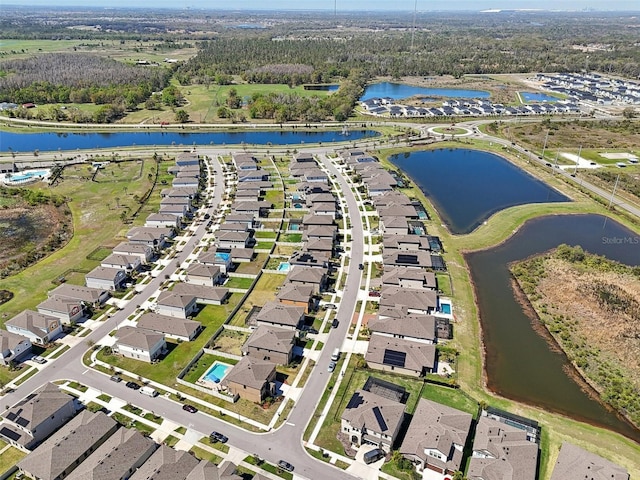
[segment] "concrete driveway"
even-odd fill
[[[378,447],[376,447],[369,445],[364,445],[359,448],[356,454],[355,461],[345,470],[352,475],[365,480],[378,480],[379,476],[379,471],[384,463],[385,459],[383,458],[375,462],[368,465],[364,463],[363,457],[365,453]]]

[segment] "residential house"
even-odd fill
[[[172,291],[165,290],[160,293],[156,302],[156,313],[173,317],[186,319],[188,317],[195,314],[197,310],[197,304],[195,296],[192,294],[181,294],[172,290]]]
[[[32,344],[30,339],[22,335],[14,333],[4,330],[0,330],[0,364],[5,366],[17,363],[27,354],[31,352]]]
[[[285,282],[276,296],[276,300],[281,303],[287,305],[292,305],[304,308],[304,313],[307,314],[315,309],[316,303],[314,296],[314,287],[310,285],[303,285]]]
[[[223,251],[218,251],[217,249],[213,249],[202,253],[198,256],[198,261],[202,264],[208,266],[212,266],[220,268],[220,273],[226,275],[231,271],[232,267],[232,256],[231,252]]]
[[[377,210],[382,207],[396,205],[412,205],[411,200],[403,193],[396,190],[391,191],[375,197],[372,201]]]
[[[436,349],[435,345],[422,343],[399,338],[392,338],[385,336],[375,334],[370,337],[370,339],[365,357],[367,364],[370,368],[389,372],[393,372],[411,376],[420,377],[433,371],[436,365]]]
[[[568,442],[563,442],[555,465],[550,480],[629,480],[630,476],[627,470],[616,464],[584,449]]]
[[[381,206],[377,208],[380,217],[386,218],[399,217],[410,219],[418,219],[419,217],[417,212],[414,206],[410,204],[411,205],[395,205]]]
[[[253,248],[232,248],[234,249],[227,248],[223,248],[217,247],[216,250],[217,253],[232,252],[232,257],[234,262],[242,263],[246,263],[253,260],[255,255]]]
[[[295,266],[288,273],[285,282],[290,283],[295,285],[312,286],[314,295],[317,295],[325,289],[327,281],[327,273],[326,269],[314,267],[307,267]]]
[[[166,337],[184,341],[191,341],[196,338],[199,333],[202,329],[201,323],[195,320],[185,319],[162,315],[154,313],[147,313],[138,318],[137,327],[164,335]]]
[[[200,164],[200,161],[198,155],[194,153],[182,153],[177,155],[175,160],[178,167],[182,167],[198,165]]]
[[[433,344],[437,342],[436,321],[435,317],[431,315],[409,315],[398,318],[382,318],[378,315],[367,323],[367,327],[371,334],[392,338],[406,339],[420,343]]]
[[[244,214],[250,214],[254,216],[254,218],[259,217],[266,217],[268,214],[268,210],[272,208],[272,204],[268,202],[264,201],[243,201],[237,200],[232,203],[231,207],[231,211],[235,213]]]
[[[127,479],[150,458],[158,446],[152,439],[143,435],[137,429],[120,428],[101,445],[68,476],[66,480],[122,480]]]
[[[404,267],[386,266],[384,270],[381,280],[383,287],[389,286],[393,287],[417,289],[437,290],[437,282],[435,274],[424,270],[410,267]]]
[[[115,254],[138,256],[140,257],[143,264],[146,264],[152,261],[154,257],[154,248],[145,244],[127,242],[123,242],[116,246],[112,251]]]
[[[88,305],[96,307],[103,305],[110,297],[109,291],[105,289],[93,288],[65,283],[48,292],[48,298],[58,297],[73,299]]]
[[[298,182],[295,186],[297,194],[302,195],[306,195],[320,193],[331,193],[331,187],[327,184],[320,183],[316,182],[308,183],[310,182]]]
[[[269,174],[266,170],[258,169],[253,171],[242,171],[238,172],[238,183],[251,182],[260,182],[269,180]]]
[[[200,165],[196,165],[180,166],[177,165],[169,167],[167,170],[171,175],[177,176],[182,173],[183,174],[188,173],[192,175],[200,175]]]
[[[220,224],[218,228],[218,232],[240,232],[244,233],[249,231],[247,224],[243,222],[235,222],[225,221],[224,223]]]
[[[42,387],[24,398],[8,409],[3,415],[4,420],[0,427],[0,438],[22,450],[31,450],[46,439],[54,432],[75,416],[77,409],[74,397],[65,393],[52,383],[45,383]]]
[[[303,323],[305,314],[304,308],[299,306],[287,305],[274,301],[270,301],[265,304],[255,318],[258,325],[266,325],[273,326],[295,330]]]
[[[314,225],[335,225],[334,219],[326,215],[307,214],[303,216],[302,224],[303,224],[305,228]]]
[[[101,266],[106,268],[117,269],[123,270],[127,272],[137,271],[141,268],[142,262],[141,258],[138,256],[130,255],[112,254],[101,261]]]
[[[130,477],[129,480],[186,480],[190,473],[199,466],[200,461],[187,451],[177,450],[162,444],[155,451],[145,463]]]
[[[226,301],[230,294],[229,289],[221,287],[213,287],[198,285],[183,283],[176,283],[173,289],[173,293],[180,295],[195,296],[196,303],[217,305],[221,305]]]
[[[230,213],[225,216],[225,222],[242,223],[246,224],[247,230],[253,228],[254,217],[250,214],[234,213]]]
[[[172,216],[176,223],[181,223],[183,219],[188,217],[191,215],[189,209],[184,205],[161,205],[159,211],[159,215],[166,216]],[[163,227],[155,226],[155,228],[167,228]],[[150,226],[149,228],[154,228],[154,226]]]
[[[172,229],[156,227],[134,227],[127,232],[126,236],[129,242],[149,246],[156,252],[161,250],[164,248],[167,238],[171,238],[173,235]]]
[[[405,235],[409,234],[409,223],[407,217],[402,217],[395,216],[391,217],[380,217],[379,227],[380,231],[386,235]]]
[[[303,181],[310,183],[322,183],[327,184],[329,183],[329,179],[328,175],[318,168],[319,169],[310,169],[304,170]]]
[[[308,242],[312,240],[328,240],[333,243],[335,241],[338,234],[338,229],[336,225],[312,225],[308,226],[305,226],[302,238],[303,242]]]
[[[332,257],[334,252],[334,243],[332,239],[328,238],[310,238],[304,245],[304,250],[311,252],[321,252],[326,254]]]
[[[233,395],[238,395],[242,398],[257,403],[261,403],[265,398],[274,396],[276,392],[275,388],[276,368],[276,364],[272,362],[258,359],[248,356],[244,356],[241,360],[228,371],[226,376],[221,382],[223,388],[225,388]]]
[[[100,266],[98,266],[85,275],[85,282],[87,287],[104,289],[112,291],[122,289],[123,285],[127,279],[127,275],[124,269],[118,268],[111,268]]]
[[[418,466],[418,471],[426,470],[432,470],[438,473],[452,475],[457,471],[464,471],[462,463],[464,446],[470,433],[473,418],[471,414],[426,399],[420,398],[418,404],[399,450],[402,455]]]
[[[383,264],[386,266],[390,266],[414,268],[437,270],[442,271],[447,269],[442,258],[440,255],[433,255],[423,250],[415,251],[390,250],[383,252]]]
[[[145,227],[158,227],[173,228],[177,230],[181,229],[181,224],[180,217],[173,214],[167,213],[155,213],[147,216],[145,223]]]
[[[527,432],[519,427],[489,417],[483,413],[478,422],[474,439],[472,456],[468,464],[467,477],[471,480],[535,480],[536,478],[539,449],[537,443],[527,439]]]
[[[437,293],[432,290],[402,288],[398,287],[383,287],[381,292],[380,303],[381,306],[387,306],[404,305],[408,308],[408,312],[412,313],[428,315],[434,313],[437,307]]]
[[[187,268],[185,280],[188,283],[196,285],[210,286],[212,287],[220,284],[223,280],[221,269],[218,265],[206,265],[202,263],[191,263]]]
[[[177,188],[163,189],[161,192],[161,198],[168,198],[170,197],[195,199],[198,195],[198,189],[193,187],[186,187],[184,188]]]
[[[358,390],[353,393],[341,417],[341,432],[349,437],[351,444],[358,447],[362,445],[373,445],[389,453],[393,447],[404,420],[405,414],[405,405],[397,400],[380,396],[365,390]]]
[[[61,480],[68,477],[77,466],[86,459],[118,429],[118,423],[110,417],[101,412],[94,413],[87,410],[81,412],[72,419],[24,458],[17,463],[18,468],[23,474],[38,480]]]
[[[172,180],[172,187],[177,188],[181,188],[190,187],[197,188],[199,185],[199,179],[191,177],[177,177]]]
[[[336,197],[331,193],[314,193],[307,195],[305,201],[308,208],[312,207],[316,204],[321,203],[332,203],[335,207],[336,201]]]
[[[243,480],[244,477],[235,472],[238,470],[236,465],[229,461],[225,461],[218,466],[206,460],[201,460],[197,466],[190,472],[184,480]],[[255,475],[252,480],[259,480]],[[173,479],[166,479],[169,480],[175,480]]]
[[[310,209],[310,213],[316,215],[324,215],[329,216],[332,218],[336,218],[337,210],[336,206],[335,201],[330,202],[322,202],[314,203]]]
[[[115,335],[116,341],[112,347],[112,351],[117,354],[120,354],[126,357],[150,363],[158,359],[166,353],[166,344],[164,335],[149,330],[128,326],[118,328]]]
[[[178,206],[185,207],[185,214],[192,211],[192,204],[190,198],[178,197],[167,197],[160,200],[160,208],[171,206]]]
[[[326,252],[318,251],[311,252],[302,250],[294,252],[289,259],[289,264],[294,267],[306,267],[321,268],[325,271],[329,266],[330,258],[331,258],[330,254]]]
[[[412,251],[423,251],[427,252],[433,250],[428,236],[409,234],[405,235],[386,235],[383,239],[383,246],[385,253],[389,250]]]
[[[231,249],[240,248],[248,248],[252,240],[249,233],[245,232],[227,232],[223,231],[216,234],[216,243],[219,248],[227,248]]]
[[[62,323],[58,317],[30,310],[25,310],[5,323],[5,328],[9,332],[27,337],[33,343],[41,345],[45,345],[56,339],[62,332]]]
[[[254,171],[258,169],[258,162],[255,156],[245,153],[232,153],[232,161],[238,171]]]
[[[242,347],[242,353],[257,359],[271,362],[282,365],[288,365],[291,361],[293,357],[293,351],[296,336],[295,332],[289,329],[285,329],[260,325],[251,334]]]
[[[61,297],[52,297],[54,298],[49,298],[37,305],[37,311],[44,315],[56,317],[64,324],[73,324],[82,319],[84,312],[82,304],[78,300]]]

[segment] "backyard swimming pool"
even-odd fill
[[[226,373],[230,366],[226,364],[216,361],[204,376],[203,379],[204,380],[215,383],[219,383],[224,377]]]
[[[281,262],[283,263],[280,263],[277,269],[278,271],[283,272],[288,272],[291,268],[291,267],[290,263],[286,262]]]
[[[4,182],[8,184],[17,183],[22,183],[31,180],[44,179],[50,174],[49,170],[33,170],[29,171],[25,171],[18,173],[14,173],[9,176],[4,176]]]

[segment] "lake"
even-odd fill
[[[493,214],[508,207],[530,203],[562,202],[571,200],[541,181],[528,174],[502,157],[492,153],[467,149],[438,149],[407,153],[390,157],[390,161],[408,175],[432,202],[450,231],[455,234],[465,234],[472,231]]]
[[[491,93],[484,91],[476,90],[454,89],[418,87],[400,83],[382,82],[367,86],[363,95],[360,99],[361,101],[373,98],[379,98],[388,97],[394,99],[403,99],[418,95],[423,96],[435,96],[449,98],[488,98]]]
[[[559,98],[549,95],[543,93],[535,92],[519,92],[520,95],[525,102],[558,102]]]
[[[73,133],[69,132],[57,133],[50,132],[38,133],[26,133],[0,132],[0,151],[28,152],[36,150],[47,151],[121,147],[167,145],[234,145],[247,144],[268,145],[266,144],[280,145],[312,143],[325,143],[351,141],[378,136],[378,131],[355,129],[346,132],[338,131],[250,131],[216,132],[134,131],[106,133]]]
[[[561,244],[580,245],[587,251],[631,265],[638,265],[640,261],[640,248],[636,245],[614,242],[609,239],[637,239],[638,235],[606,217],[595,215],[560,215],[543,217],[528,221],[516,234],[504,243],[491,249],[465,255],[474,286],[481,321],[485,355],[485,366],[489,388],[500,395],[567,415],[578,420],[609,428],[640,442],[640,432],[590,398],[566,372],[572,369],[564,353],[552,350],[546,340],[533,330],[532,323],[514,297],[508,264],[548,250]]]

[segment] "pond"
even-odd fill
[[[400,83],[382,82],[367,86],[363,95],[360,99],[361,101],[373,98],[381,98],[386,97],[394,99],[403,99],[418,95],[431,97],[436,96],[450,98],[487,98],[491,95],[489,92],[477,90],[455,89],[418,87]]]
[[[450,231],[455,234],[469,233],[496,212],[512,206],[530,203],[563,202],[569,199],[543,182],[531,176],[505,159],[492,153],[477,150],[463,149],[439,149],[413,152],[390,157],[390,161],[408,174],[434,205]]]
[[[361,129],[343,131],[310,131],[306,130],[286,131],[247,131],[195,133],[168,131],[137,131],[102,133],[72,133],[68,132],[60,133],[47,132],[39,133],[27,133],[1,132],[0,151],[28,152],[36,150],[46,151],[139,146],[172,145],[229,145],[252,144],[265,145],[269,144],[278,145],[353,141],[380,135],[376,131]]]
[[[612,429],[636,441],[640,441],[640,432],[589,397],[567,372],[572,369],[565,355],[549,345],[548,341],[534,330],[537,325],[526,315],[514,296],[508,264],[544,252],[561,244],[580,245],[586,250],[629,265],[639,265],[640,257],[637,246],[623,242],[617,243],[609,239],[638,239],[638,235],[615,222],[600,215],[560,215],[542,217],[529,221],[512,237],[504,243],[491,249],[465,255],[475,290],[482,328],[488,387],[500,395],[567,415],[578,420]]]
[[[525,102],[558,102],[559,98],[543,93],[535,92],[519,92],[520,95]]]

